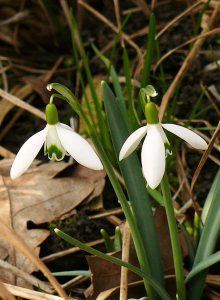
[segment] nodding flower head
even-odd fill
[[[148,102],[145,106],[145,113],[147,121],[147,125],[140,128],[133,132],[127,139],[124,143],[120,151],[119,158],[120,161],[128,156],[136,149],[143,138],[145,137],[141,152],[141,158],[143,173],[148,185],[154,190],[160,183],[163,177],[165,170],[165,162],[166,154],[169,153],[169,142],[164,131],[164,129],[176,135],[182,139],[187,142],[193,147],[197,149],[203,150],[207,150],[207,144],[204,139],[197,134],[190,130],[184,127],[178,125],[172,124],[160,124],[158,117],[158,112],[156,106],[153,102]]]
[[[101,162],[91,145],[83,138],[78,134],[72,130],[72,128],[58,121],[58,114],[56,106],[52,103],[51,103],[46,106],[46,118],[47,124],[44,129],[35,134],[28,139],[22,146],[16,156],[10,171],[10,175],[12,179],[14,179],[23,174],[29,167],[37,155],[44,143],[44,153],[47,154],[49,159],[59,161],[63,159],[65,155],[71,155],[76,161],[84,166],[95,170],[99,170],[104,169]]]

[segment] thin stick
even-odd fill
[[[123,237],[122,256],[122,260],[128,262],[129,262],[130,250],[130,246],[131,236],[129,226],[127,222],[126,222],[124,226],[123,233]],[[123,267],[122,266],[121,270],[120,293],[120,300],[127,300],[128,284],[128,269]]]
[[[1,281],[0,282],[0,295],[1,299],[6,300],[16,300],[15,298],[9,291]]]
[[[173,96],[178,85],[181,81],[190,67],[193,61],[204,42],[205,41],[205,37],[202,38],[197,40],[194,44],[191,50],[188,54],[184,62],[178,72],[175,78],[172,82],[162,100],[162,102],[160,108],[159,116],[160,120],[162,120],[164,116],[167,106],[172,96]],[[210,18],[209,17],[209,22],[205,28],[203,29],[202,34],[203,34],[209,31],[217,16],[218,16],[218,12],[220,5],[220,1],[216,6]]]
[[[49,255],[42,258],[40,259],[44,262],[46,262],[46,263],[54,260],[67,255],[79,252],[82,250],[78,247],[73,247],[50,255]],[[101,239],[87,243],[87,245],[92,247],[93,246],[99,245],[104,243],[104,239]]]
[[[113,0],[114,4],[115,11],[116,23],[117,21],[118,33],[121,27],[120,9],[119,6],[119,0]],[[125,46],[124,43],[123,37],[120,33],[120,39],[121,47],[125,48],[123,47]]]
[[[48,293],[52,293],[53,291],[53,290],[49,285],[42,281],[27,273],[22,270],[18,269],[17,267],[12,265],[5,261],[1,260],[0,261],[0,267],[5,269],[15,275],[23,279],[32,285],[38,287],[44,291],[45,291]]]
[[[193,176],[191,184],[191,191],[192,191],[200,173],[210,153],[212,149],[216,139],[218,136],[220,129],[220,122],[219,122],[217,127],[212,137],[207,150],[206,150],[202,156],[202,157]]]
[[[118,28],[111,22],[105,17],[100,13],[88,4],[82,1],[83,0],[78,0],[78,3],[83,6],[83,7],[89,11],[94,15],[100,20],[113,30],[116,33],[118,33]],[[136,50],[139,57],[139,59],[143,60],[142,59],[142,54],[140,49],[138,45],[132,41],[128,35],[123,32],[121,34],[124,40],[129,44]]]
[[[47,267],[35,254],[28,246],[13,230],[8,227],[0,220],[0,237],[11,244],[12,245],[16,248],[25,256],[36,266],[41,270],[41,271],[50,282],[51,284],[57,292],[63,299],[68,300],[68,296],[67,295],[60,285],[56,279],[51,273]]]
[[[43,112],[27,103],[23,101],[17,97],[14,96],[9,93],[5,92],[4,90],[0,89],[0,96],[1,96],[5,99],[14,104],[14,105],[19,107],[42,119],[45,120],[45,114]]]
[[[6,282],[4,285],[13,295],[27,299],[38,300],[62,300],[64,299],[58,296],[52,295],[51,295],[44,293],[31,290],[25,288],[19,287],[10,284],[6,284]],[[71,300],[77,300],[72,298],[71,298]],[[12,299],[15,300],[15,298]],[[5,298],[4,300],[6,300]]]
[[[188,8],[176,17],[170,22],[165,26],[163,28],[156,36],[156,40],[157,39],[161,36],[170,28],[175,24],[182,18],[185,16],[187,16],[192,10],[198,6],[203,3],[203,0],[201,0],[197,2]]]
[[[153,69],[154,71],[155,72],[159,65],[172,54],[178,50],[189,44],[190,44],[198,40],[198,39],[205,38],[211,35],[218,34],[220,32],[220,28],[216,28],[214,29],[209,31],[205,33],[203,33],[197,36],[190,39],[176,47],[172,49],[165,54],[160,58],[156,64]]]

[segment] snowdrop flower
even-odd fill
[[[45,128],[32,136],[26,141],[20,149],[14,160],[10,173],[11,178],[14,179],[23,174],[29,167],[37,155],[44,143],[44,149],[45,155],[48,154],[48,159],[59,161],[63,159],[65,155],[71,155],[76,161],[84,166],[95,170],[99,170],[103,169],[102,163],[89,143],[77,133],[73,132],[72,128],[58,121],[58,113],[56,107],[52,102],[46,106],[46,118],[47,124]]]
[[[140,128],[133,132],[127,139],[123,145],[120,152],[119,157],[120,161],[130,155],[137,147],[143,138],[146,136],[142,147],[141,154],[141,160],[142,164],[143,174],[150,188],[155,189],[160,183],[163,177],[165,170],[165,162],[166,154],[170,154],[167,146],[169,146],[169,142],[164,131],[164,129],[176,135],[181,138],[188,143],[193,147],[197,149],[203,150],[207,150],[207,144],[204,139],[192,131],[188,129],[178,125],[172,124],[162,124],[159,122],[158,113],[156,106],[153,102],[148,102],[145,106],[145,113],[147,121],[147,125]]]

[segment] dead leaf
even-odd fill
[[[92,284],[86,291],[86,296],[89,300],[93,300],[97,299],[97,296],[102,292],[111,289],[120,285],[121,270],[121,267],[95,256],[87,256],[87,260],[89,265],[92,276],[91,277]],[[134,273],[129,271],[128,274],[128,282],[133,282],[141,279],[140,278],[140,277],[135,274]],[[134,255],[131,255],[131,259],[136,261],[132,261],[131,263],[137,265],[137,260]],[[115,257],[121,258],[121,252],[117,252],[111,255]]]
[[[13,161],[9,159],[5,159],[0,162],[0,191],[1,195],[0,200],[0,218],[7,225],[18,233],[35,253],[39,254],[39,245],[49,236],[49,231],[44,229],[29,229],[28,226],[41,224],[62,218],[63,216],[72,211],[80,204],[92,194],[95,189],[95,182],[89,178],[77,176],[77,173],[70,177],[52,178],[57,174],[66,168],[67,164],[63,162],[42,164],[40,166],[38,161],[35,161],[30,169],[22,176],[13,181],[9,178],[9,170]],[[5,259],[19,268],[29,273],[33,272],[35,268],[24,256],[17,252],[8,244],[0,240],[0,258]],[[4,282],[16,283],[16,279],[8,272],[1,270],[1,277]],[[99,175],[95,175],[97,171],[93,171],[94,178]]]

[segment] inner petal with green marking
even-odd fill
[[[66,154],[62,152],[62,149],[60,149],[56,146],[58,145],[53,144],[48,147],[50,148],[47,148],[47,151],[48,157],[51,161],[52,160],[54,159],[58,161],[63,159],[65,155]]]
[[[54,125],[49,125],[48,123],[48,131],[46,140],[44,148],[45,154],[45,155],[48,154],[48,158],[51,160],[54,160],[59,161],[63,159],[66,154],[67,154],[60,141],[57,133],[56,126]]]

